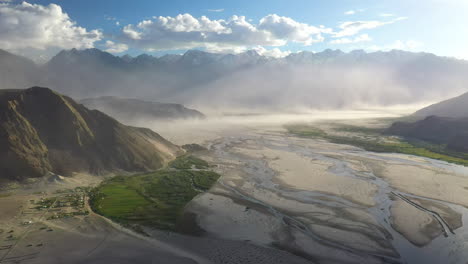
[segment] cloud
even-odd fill
[[[248,51],[248,50],[252,50],[256,51],[259,55],[267,57],[278,58],[282,58],[287,56],[293,52],[289,51],[283,51],[278,48],[266,49],[265,47],[261,46],[257,46],[249,47],[245,46],[227,47],[221,47],[214,45],[208,45],[205,49],[206,52],[215,53],[233,54],[237,54]]]
[[[460,54],[454,57],[461,60],[467,60],[468,62],[468,53],[463,54],[462,52],[461,54]]]
[[[120,43],[116,43],[112,41],[108,40],[105,43],[105,47],[106,47],[105,51],[111,53],[120,53],[128,50],[128,45]]]
[[[312,26],[304,23],[300,23],[290,18],[280,16],[273,14],[274,15],[269,15],[261,19],[258,27],[260,30],[264,30],[273,34],[276,38],[304,44],[305,45],[310,45],[317,42],[321,42],[325,39],[321,35],[322,32],[332,32],[328,29],[319,27]]]
[[[345,38],[335,39],[331,41],[330,40],[330,44],[347,44],[363,42],[367,42],[372,41],[372,38],[367,34],[362,34],[354,38]]]
[[[380,14],[379,15],[379,16],[384,17],[392,17],[396,15],[389,13],[382,13]]]
[[[317,27],[303,23],[298,22],[290,18],[279,16],[274,14],[268,15],[262,18],[257,25],[251,23],[243,16],[233,16],[227,20],[212,20],[205,16],[196,18],[189,14],[181,14],[174,17],[169,16],[165,17],[161,16],[142,21],[135,25],[130,24],[123,27],[121,39],[126,43],[147,50],[165,50],[184,49],[204,47],[211,47],[228,48],[263,45],[264,46],[282,46],[290,42],[300,43],[304,45],[310,45],[316,42],[321,42],[324,40],[322,33],[332,34],[332,30],[321,26]]]
[[[278,58],[282,58],[287,56],[291,54],[292,52],[288,50],[289,51],[283,51],[278,48],[268,49],[265,48],[261,46],[258,46],[253,48],[259,55],[267,57]]]
[[[244,52],[248,50],[248,47],[246,46],[222,46],[215,44],[207,43],[205,46],[205,51],[208,52],[213,53],[232,54],[238,54]]]
[[[226,9],[207,9],[207,11],[212,12],[222,12]]]
[[[29,49],[44,50],[50,48],[89,48],[94,47],[94,43],[102,39],[102,32],[98,30],[93,30],[89,31],[82,27],[76,25],[76,22],[72,21],[68,15],[62,11],[61,7],[55,4],[50,4],[46,6],[25,2],[20,4],[0,3],[0,48],[16,51],[24,49]]]
[[[354,15],[358,13],[364,12],[366,10],[364,9],[358,9],[354,10],[349,10],[345,12],[344,11],[344,15]]]
[[[357,34],[361,31],[363,30],[372,29],[386,25],[395,23],[396,22],[407,19],[406,17],[399,17],[389,21],[350,21],[341,23],[338,27],[341,31],[335,32],[334,37],[338,37],[351,36]]]
[[[368,50],[377,51],[382,51],[395,50],[393,49],[400,50],[415,51],[425,45],[421,42],[414,40],[410,40],[404,41],[400,40],[396,40],[396,41],[390,44],[381,46],[375,45],[371,46],[367,48]]]
[[[109,21],[114,21],[118,19],[116,18],[111,16],[105,15],[105,19]]]

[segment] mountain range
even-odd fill
[[[468,83],[468,62],[426,53],[415,53],[397,50],[367,53],[361,50],[346,53],[339,50],[326,50],[318,53],[304,52],[293,53],[283,58],[274,58],[262,56],[255,51],[249,51],[238,54],[218,54],[195,50],[190,50],[181,55],[172,54],[158,57],[145,54],[135,57],[126,55],[121,57],[96,49],[77,50],[73,49],[60,52],[43,65],[37,65],[28,59],[5,52],[0,52],[0,88],[13,88],[37,85],[46,86],[77,99],[105,96],[117,96],[125,98],[134,98],[165,103],[174,102],[203,107],[249,107],[278,108],[282,110],[293,107],[322,108],[342,108],[365,104],[384,105],[421,102],[443,98],[465,91]]]
[[[153,102],[137,99],[132,99],[109,96],[103,96],[105,97],[89,98],[78,101],[89,109],[96,109],[105,113],[113,117],[126,124],[131,124],[137,120],[156,120],[179,119],[202,119],[206,116],[197,110],[187,108],[180,104],[174,104]]]
[[[40,177],[50,172],[66,176],[70,175],[74,172],[82,172],[94,174],[102,174],[125,171],[132,172],[138,172],[158,169],[177,155],[183,152],[178,146],[174,145],[149,129],[126,126],[98,110],[90,110],[66,96],[60,94],[48,88],[34,87],[24,90],[14,90],[10,89],[0,90],[0,179],[23,180],[27,178]]]

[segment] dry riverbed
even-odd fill
[[[42,211],[31,210],[31,201],[56,195],[54,189],[73,188],[81,184],[96,185],[102,179],[89,177],[83,182],[81,177],[58,179],[36,184],[35,188],[14,190],[12,195],[0,195],[0,238],[0,263],[289,263],[465,263],[468,258],[468,219],[468,169],[462,166],[410,155],[368,152],[352,146],[333,144],[323,140],[301,138],[291,135],[278,123],[259,126],[225,124],[221,126],[206,126],[202,123],[191,123],[187,129],[159,126],[154,129],[177,144],[200,143],[210,150],[197,154],[215,166],[215,170],[222,176],[211,190],[195,197],[186,207],[183,222],[186,231],[196,235],[191,236],[147,229],[143,230],[150,236],[139,235],[93,213],[60,219],[47,219]]]
[[[236,135],[233,131],[228,136],[209,141],[207,145],[211,152],[202,157],[218,165],[217,171],[223,176],[211,191],[196,198],[187,210],[197,215],[197,225],[206,232],[204,236],[228,239],[243,240],[289,251],[312,262],[325,263],[461,263],[468,258],[468,248],[465,243],[468,233],[465,227],[467,221],[468,171],[465,167],[434,160],[402,154],[372,153],[352,146],[332,144],[322,140],[306,139],[295,137],[280,129],[253,129]]]

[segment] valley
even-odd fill
[[[106,1],[0,0],[0,264],[468,264],[468,39],[464,34],[468,20],[468,1],[455,0],[405,1],[309,1],[189,1],[113,0]]]
[[[109,200],[90,203],[94,210],[86,206],[87,215],[63,215],[57,218],[46,217],[43,210],[27,215],[31,210],[30,200],[51,199],[58,196],[57,190],[74,189],[74,177],[61,179],[52,184],[45,185],[38,182],[21,191],[5,190],[0,202],[10,208],[2,220],[3,236],[8,237],[7,231],[14,230],[15,246],[2,252],[5,256],[1,263],[18,260],[22,263],[60,263],[55,253],[59,249],[61,258],[73,259],[75,263],[99,263],[100,259],[112,260],[115,256],[109,254],[119,249],[118,259],[123,263],[132,263],[130,259],[156,260],[160,263],[439,263],[458,263],[467,256],[464,242],[467,220],[468,170],[462,166],[424,157],[403,154],[367,151],[350,145],[327,142],[324,138],[299,136],[284,127],[289,123],[266,121],[258,125],[207,125],[206,121],[178,125],[194,132],[191,137],[179,137],[170,126],[159,130],[161,135],[182,146],[187,140],[203,145],[193,155],[197,157],[183,156],[159,172],[102,180],[94,176],[89,176],[87,187],[95,187],[95,198],[105,194]],[[326,122],[315,116],[306,124],[319,126],[326,131],[323,123],[341,124],[342,128],[350,122],[357,124],[381,124],[379,119],[357,119]],[[208,178],[208,185],[193,178],[188,186],[184,177],[213,170],[220,179]],[[164,184],[164,173],[171,173],[171,181]],[[73,243],[61,243],[62,239],[73,239]],[[6,241],[3,246],[7,248],[11,243]],[[41,227],[52,228],[50,233]],[[169,199],[165,206],[160,202]],[[108,220],[95,212],[112,219]],[[26,227],[22,224],[31,221]]]
[[[466,152],[458,151],[447,148],[446,144],[438,143],[410,138],[400,137],[391,133],[395,130],[392,126],[389,129],[392,119],[377,120],[371,120],[371,123],[365,123],[358,125],[352,125],[345,121],[337,122],[323,122],[312,124],[297,124],[287,125],[286,128],[289,132],[300,137],[324,139],[334,143],[351,145],[362,148],[368,151],[378,152],[401,153],[425,157],[462,165],[468,165]],[[429,129],[428,132],[434,134],[434,138],[439,137]],[[461,139],[457,144],[463,144]]]
[[[219,139],[211,144],[211,148],[214,152],[213,161],[223,164],[218,168],[223,177],[209,193],[196,198],[192,204],[191,210],[199,213],[199,225],[210,234],[226,238],[248,240],[286,250],[318,263],[457,263],[466,258],[466,249],[463,242],[466,235],[466,203],[468,172],[464,167],[430,159],[402,154],[374,153],[346,145],[328,143],[320,139],[297,138],[280,130],[257,130],[237,136]],[[232,232],[225,232],[228,225]],[[207,209],[211,217],[205,217]]]

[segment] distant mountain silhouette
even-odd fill
[[[154,120],[161,119],[201,119],[206,117],[199,111],[187,108],[179,104],[173,104],[153,102],[136,99],[130,99],[108,96],[105,97],[91,98],[80,100],[79,103],[81,103],[90,109],[97,109],[115,118],[124,123],[130,123],[134,120],[143,119],[150,119]]]
[[[0,52],[0,88],[21,88],[27,85],[43,85],[75,98],[85,98],[105,96],[117,96],[125,98],[144,98],[149,101],[187,103],[195,105],[226,107],[277,107],[281,109],[298,106],[302,107],[331,108],[351,107],[360,103],[378,105],[401,104],[427,101],[463,91],[468,83],[468,61],[436,56],[428,53],[416,53],[396,50],[367,53],[361,49],[347,53],[330,49],[315,53],[306,51],[292,54],[283,58],[265,57],[253,50],[238,54],[218,54],[195,50],[190,50],[181,55],[171,54],[160,57],[143,54],[137,57],[125,56],[119,57],[97,49],[76,50],[76,49],[61,51],[44,65],[36,65],[27,59],[4,52]]]
[[[44,76],[42,69],[40,67],[36,66],[34,62],[24,57],[13,54],[0,49],[0,89],[4,89],[24,87],[28,87],[40,84],[42,79]]]

